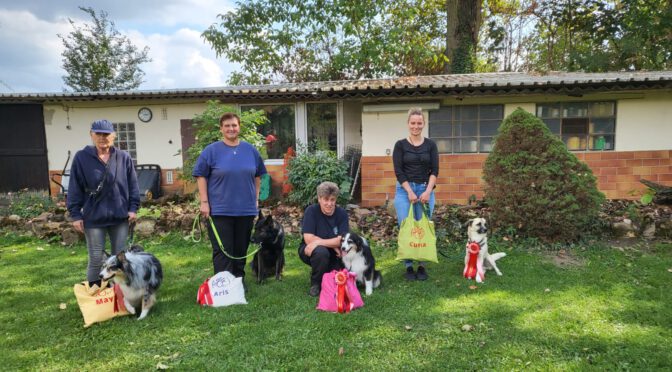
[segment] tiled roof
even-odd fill
[[[420,76],[380,79],[332,81],[243,86],[231,86],[208,88],[90,92],[58,93],[0,93],[0,103],[23,101],[34,102],[169,99],[235,99],[239,100],[312,99],[365,97],[407,97],[422,96],[528,94],[549,92],[554,93],[581,94],[586,92],[643,89],[672,89],[672,71],[653,71],[651,72],[614,72],[602,73],[554,72],[542,74],[514,72]]]

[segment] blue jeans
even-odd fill
[[[394,202],[397,218],[398,227],[400,227],[402,221],[408,217],[410,207],[411,203],[409,199],[408,194],[404,188],[397,182]],[[411,189],[416,195],[419,198],[422,193],[426,191],[427,183],[420,183],[408,182]],[[424,211],[423,204],[418,200],[414,205],[413,211],[415,220],[420,220]],[[431,219],[435,204],[435,196],[433,190],[430,195],[428,212],[427,216]],[[412,260],[404,260],[405,266],[410,268],[412,265]],[[425,262],[418,262],[419,265],[423,266]]]
[[[127,221],[117,225],[95,228],[85,228],[84,230],[89,256],[87,271],[87,281],[92,282],[99,280],[99,274],[101,270],[103,259],[102,253],[104,249],[106,240],[106,235],[109,235],[111,244],[111,255],[115,255],[120,252],[126,249],[129,227]]]

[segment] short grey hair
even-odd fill
[[[330,197],[333,196],[338,197],[340,193],[339,187],[334,183],[332,182],[327,181],[323,182],[317,186],[317,194],[318,198]]]
[[[418,107],[411,107],[408,112],[408,115],[407,122],[410,121],[411,116],[419,115],[419,116],[423,117],[423,121],[424,121],[424,117],[422,108]]]

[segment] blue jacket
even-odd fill
[[[134,165],[129,154],[114,147],[110,149],[110,154],[108,174],[104,184],[97,196],[93,197],[89,194],[97,188],[103,178],[106,166],[98,157],[95,146],[86,146],[85,148],[77,152],[73,160],[70,175],[67,199],[67,208],[73,221],[84,220],[84,228],[92,228],[116,225],[127,220],[129,212],[137,212],[140,203],[138,183]]]

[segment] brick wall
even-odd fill
[[[590,166],[598,180],[598,188],[610,199],[637,199],[646,187],[638,181],[643,178],[666,185],[672,185],[672,150],[662,150],[660,151],[633,151],[576,153],[576,156]],[[474,195],[479,199],[483,197],[482,166],[488,154],[460,154],[458,155],[440,155],[440,170],[435,193],[437,202],[442,203],[466,204],[470,195]],[[362,158],[362,206],[382,206],[387,198],[393,201],[395,190],[395,178],[391,156],[370,156]]]

